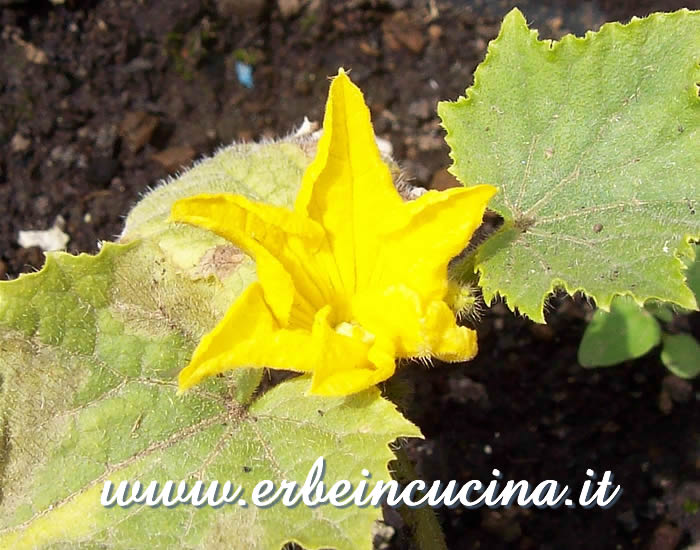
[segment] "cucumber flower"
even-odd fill
[[[391,175],[377,148],[368,110],[361,93],[342,68],[332,81],[316,157],[306,170],[293,210],[260,203],[234,194],[199,195],[175,202],[170,219],[206,228],[226,238],[255,259],[258,278],[237,298],[218,325],[200,341],[188,365],[178,374],[181,392],[208,377],[231,369],[251,367],[284,369],[312,374],[311,394],[349,395],[388,379],[395,371],[397,358],[439,359],[450,362],[470,360],[477,352],[476,332],[456,324],[455,315],[444,300],[448,290],[447,263],[467,245],[496,189],[486,185],[427,192],[414,201],[404,202],[394,186]]]

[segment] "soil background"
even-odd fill
[[[392,142],[395,157],[416,185],[443,189],[456,183],[445,169],[451,164],[435,110],[437,100],[456,99],[472,81],[472,74],[498,30],[501,17],[516,4],[544,39],[598,28],[602,23],[686,7],[699,9],[698,1],[536,1],[300,0],[62,0],[46,1],[0,0],[0,278],[10,278],[40,268],[44,256],[38,248],[21,248],[16,241],[19,229],[48,229],[61,216],[71,252],[96,252],[98,240],[110,240],[120,233],[124,215],[148,187],[225,143],[276,137],[293,131],[305,117],[320,121],[327,90],[327,78],[343,65],[366,94],[377,134]],[[479,323],[480,355],[467,366],[404,367],[402,375],[416,390],[406,414],[422,428],[427,440],[410,442],[407,447],[422,480],[492,480],[491,470],[498,467],[504,479],[553,480],[579,488],[587,470],[612,471],[625,492],[611,509],[444,509],[437,511],[451,549],[675,549],[700,544],[700,386],[667,375],[656,350],[642,359],[616,367],[591,371],[577,366],[576,349],[592,307],[584,301],[555,296],[548,305],[548,325],[537,325],[511,314],[502,303],[488,309]],[[387,521],[395,533],[387,548],[409,548],[407,533],[397,514],[388,512]],[[669,329],[700,333],[700,318],[697,314],[673,320]],[[237,61],[253,66],[253,88],[242,85],[236,70]]]

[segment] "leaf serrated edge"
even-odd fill
[[[583,286],[576,287],[559,278],[552,279],[549,289],[543,293],[537,304],[537,314],[520,311],[518,307],[508,304],[508,295],[496,289],[494,285],[489,284],[490,278],[484,270],[483,265],[486,260],[480,259],[478,249],[474,265],[474,271],[479,275],[479,283],[484,301],[488,304],[499,298],[503,298],[504,302],[515,313],[529,318],[534,322],[542,324],[546,322],[544,314],[547,308],[549,297],[561,291],[573,297],[578,294],[594,304],[598,308],[609,313],[612,302],[616,296],[628,296],[634,300],[636,304],[642,307],[649,301],[655,300],[667,303],[663,298],[656,296],[649,296],[642,299],[631,291],[612,292],[602,296],[591,296]],[[682,276],[688,293],[688,301],[674,304],[685,309],[695,311],[700,310],[700,304],[687,284],[687,274],[689,267],[682,258],[690,259],[690,265],[695,258],[695,250],[694,243],[700,240],[700,235],[695,236],[685,236],[674,253],[674,257],[678,263],[676,272]]]
[[[452,144],[454,140],[453,132],[446,126],[444,113],[456,108],[463,108],[471,104],[480,93],[483,70],[490,68],[506,35],[510,33],[526,31],[528,35],[528,39],[532,46],[546,51],[552,55],[556,55],[558,49],[570,43],[575,43],[579,46],[584,46],[600,35],[618,30],[622,32],[629,32],[650,21],[657,22],[666,19],[678,19],[690,16],[700,16],[700,10],[691,10],[685,8],[672,12],[657,12],[642,18],[632,17],[629,23],[609,22],[602,25],[598,31],[588,30],[582,38],[569,33],[558,40],[547,39],[539,41],[539,30],[529,28],[524,14],[516,6],[504,18],[497,37],[489,43],[484,60],[479,64],[474,73],[473,83],[465,92],[465,96],[460,96],[454,101],[447,100],[438,102],[437,109],[441,126],[446,132],[445,140],[450,148],[449,155],[453,164],[447,169],[466,187],[477,183],[462,182],[456,172],[457,160],[454,156]],[[691,98],[696,102],[700,102],[698,92],[699,83],[689,89]],[[506,217],[504,212],[495,210],[500,214]]]
[[[30,273],[22,273],[17,278],[12,280],[0,281],[0,299],[8,292],[12,292],[15,288],[42,278],[53,269],[61,269],[63,264],[69,267],[75,267],[81,262],[97,262],[106,260],[110,261],[130,249],[138,245],[138,241],[134,241],[129,243],[117,243],[109,241],[103,241],[97,254],[81,253],[76,255],[61,251],[45,252],[45,263],[40,270]],[[1,300],[0,307],[2,306]]]
[[[458,161],[455,157],[453,144],[455,140],[454,132],[449,129],[444,114],[454,110],[467,108],[479,95],[484,68],[490,68],[506,33],[526,31],[529,42],[535,47],[542,49],[554,55],[563,44],[576,43],[580,46],[585,45],[602,34],[615,31],[630,32],[649,21],[657,22],[666,19],[677,19],[700,14],[700,10],[691,10],[684,8],[670,13],[662,12],[653,13],[644,18],[632,17],[629,23],[612,22],[604,23],[598,31],[587,31],[582,38],[569,33],[558,41],[549,39],[539,40],[539,30],[529,28],[524,14],[516,6],[505,16],[497,37],[489,43],[485,57],[474,72],[473,84],[455,101],[438,101],[437,111],[440,119],[440,124],[446,133],[445,140],[450,148],[449,155],[453,163],[448,169],[463,185],[468,187],[481,182],[462,182],[457,173]],[[610,311],[611,301],[618,295],[630,296],[641,308],[649,300],[663,300],[657,296],[649,296],[642,299],[630,291],[610,293],[606,296],[591,297],[583,287],[572,288],[563,279],[552,279],[549,289],[543,293],[537,304],[537,312],[523,312],[516,306],[512,306],[507,303],[507,295],[487,285],[488,278],[483,269],[483,260],[479,261],[479,249],[477,249],[473,270],[478,273],[484,299],[488,304],[501,297],[513,312],[529,318],[538,323],[545,323],[544,313],[547,301],[550,296],[560,290],[572,296],[578,293],[596,302],[596,306],[605,311]],[[700,233],[684,236],[674,254],[678,264],[675,273],[681,275],[687,289],[687,275],[688,265],[681,258],[695,259],[695,253],[692,244],[700,241]],[[491,238],[512,227],[513,217],[505,206],[493,209],[504,218],[504,224]],[[688,301],[676,304],[684,308],[696,311],[700,309],[700,305],[690,290]],[[696,82],[689,90],[690,99],[700,105],[700,84]],[[700,72],[700,62],[695,66]]]

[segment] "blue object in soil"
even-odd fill
[[[253,76],[253,70],[251,66],[238,60],[235,65],[236,75],[240,83],[245,87],[251,89],[254,87]]]

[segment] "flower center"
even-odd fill
[[[375,339],[375,335],[362,327],[362,326],[355,322],[341,322],[335,327],[335,331],[340,334],[360,341],[366,344],[372,344]]]

